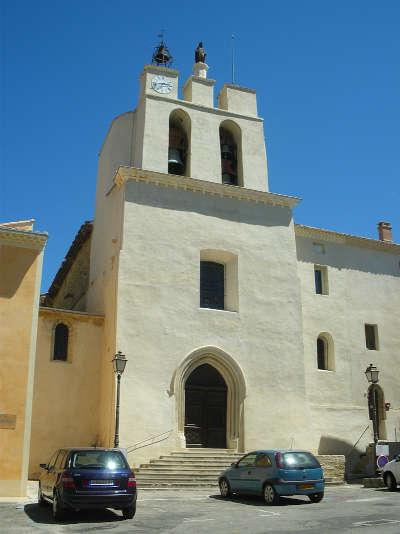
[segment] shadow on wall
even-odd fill
[[[176,211],[185,211],[248,224],[264,226],[289,226],[291,219],[291,210],[287,207],[266,205],[249,201],[245,202],[238,199],[206,195],[202,195],[189,191],[166,188],[161,188],[153,184],[134,182],[127,182],[125,201],[138,204]]]
[[[339,243],[329,242],[327,245],[327,251],[324,256],[316,255],[312,248],[313,240],[296,235],[297,251],[297,257],[300,262],[318,264],[322,263],[328,267],[332,267],[341,270],[353,270],[380,275],[389,275],[395,277],[400,277],[398,258],[394,252],[385,252],[382,250],[371,248],[365,248],[349,243]]]
[[[368,461],[365,449],[355,448],[352,443],[333,436],[321,436],[317,454],[324,455],[345,455],[345,480],[347,481],[352,479],[364,477],[368,469],[367,465]]]
[[[12,298],[20,287],[28,271],[34,262],[38,254],[37,250],[31,250],[21,247],[4,246],[1,249],[0,282],[0,297],[5,298]]]

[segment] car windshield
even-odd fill
[[[313,468],[319,468],[320,465],[318,461],[311,453],[305,452],[289,452],[283,454],[283,464],[285,469]]]
[[[126,461],[122,453],[118,451],[84,450],[82,451],[75,451],[71,457],[71,467],[79,469],[106,469],[113,470],[127,467]]]

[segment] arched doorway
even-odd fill
[[[226,447],[240,452],[244,451],[244,402],[246,395],[246,383],[242,369],[232,357],[218,347],[206,346],[197,349],[186,356],[174,371],[168,393],[175,397],[177,432],[178,444],[184,448],[188,446],[185,435],[186,407],[186,394],[185,387],[188,379],[193,371],[204,364],[208,364],[221,375],[227,387],[226,430]]]
[[[227,386],[223,377],[212,365],[205,363],[195,368],[190,374],[186,380],[185,385],[185,432],[186,446],[191,447],[226,448],[227,396]]]

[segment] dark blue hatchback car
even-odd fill
[[[307,495],[312,502],[320,502],[324,495],[324,477],[322,468],[318,461],[310,452],[299,450],[275,450],[259,450],[247,454],[220,475],[219,484],[221,495],[226,498],[232,493],[254,494],[262,495],[267,504],[277,504],[280,496]]]
[[[125,519],[133,518],[136,510],[136,479],[121,449],[91,448],[69,448],[56,451],[48,464],[39,464],[43,471],[39,479],[38,500],[39,506],[49,501],[52,505],[54,520],[61,520],[67,510],[110,508],[121,510]]]

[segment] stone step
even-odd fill
[[[209,457],[211,456],[230,457],[232,456],[237,457],[243,456],[244,453],[240,453],[232,451],[225,451],[216,449],[212,451],[208,449],[199,449],[195,450],[190,450],[170,452],[170,456],[181,456],[196,457],[200,456]]]
[[[212,473],[220,473],[221,471],[225,471],[226,467],[218,468],[220,467],[211,467],[207,465],[203,465],[200,467],[196,467],[191,465],[186,467],[171,467],[161,466],[157,465],[159,466],[139,467],[139,469],[135,469],[135,473],[191,473],[197,473],[201,474]]]
[[[239,453],[234,449],[210,448],[186,448],[186,449],[171,451],[171,455],[178,454],[188,454],[207,453],[211,454],[215,453],[240,454],[242,453]]]
[[[137,486],[139,491],[143,489],[204,489],[208,489],[218,493],[219,489],[217,483],[201,482],[196,482],[196,483],[184,481],[171,483],[171,482],[162,481],[144,482],[146,481],[140,482],[139,481]]]
[[[227,463],[237,461],[242,456],[204,456],[198,455],[194,456],[184,455],[180,456],[176,455],[172,456],[163,455],[159,457],[161,460],[174,461],[190,462],[195,461],[215,461]]]
[[[201,462],[200,460],[196,461],[178,461],[156,460],[152,460],[147,464],[141,464],[140,468],[141,467],[147,467],[152,468],[156,466],[165,467],[182,468],[186,468],[192,466],[195,468],[198,467],[206,467],[211,466],[216,468],[221,467],[225,467],[229,466],[234,462],[210,461],[205,461]]]
[[[216,492],[220,491],[216,482],[212,483],[206,482],[190,482],[182,481],[178,482],[164,481],[159,480],[155,481],[138,481],[138,490],[147,489],[194,489],[192,490],[200,489],[204,489]],[[339,479],[328,481],[326,483],[327,486],[340,485],[344,485],[343,481]]]
[[[219,473],[215,474],[215,473],[202,474],[194,473],[156,473],[135,473],[136,480],[162,480],[160,481],[169,480],[182,480],[205,481],[205,480],[216,483],[218,480]]]

